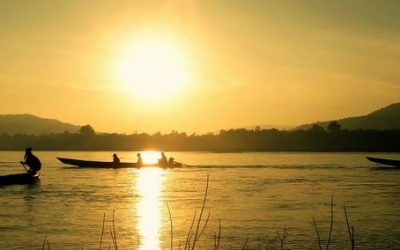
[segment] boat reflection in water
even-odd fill
[[[139,202],[137,204],[138,230],[140,238],[140,250],[148,250],[160,249],[160,237],[161,215],[161,208],[162,204],[161,197],[161,193],[165,176],[162,169],[158,168],[143,168],[138,171],[138,178],[137,187],[140,198]]]

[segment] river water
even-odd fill
[[[400,171],[376,169],[377,165],[366,160],[366,155],[400,159],[399,154],[347,153],[218,153],[196,152],[167,152],[167,156],[172,156],[176,159],[189,165],[179,169],[81,169],[64,165],[58,161],[56,157],[112,161],[112,152],[33,152],[41,159],[43,166],[40,184],[0,187],[0,249],[41,249],[45,237],[52,249],[99,249],[100,237],[103,250],[114,247],[112,238],[114,234],[119,249],[169,249],[172,237],[174,249],[183,248],[195,213],[199,217],[209,174],[208,196],[205,205],[201,227],[210,213],[209,221],[202,234],[196,243],[197,249],[213,249],[220,222],[220,249],[251,249],[281,249],[278,234],[282,237],[285,227],[287,232],[284,249],[318,249],[317,235],[313,223],[315,219],[321,240],[322,248],[325,248],[329,233],[331,214],[331,197],[333,197],[333,226],[330,249],[351,249],[343,209],[346,204],[350,224],[354,226],[356,249],[400,249]],[[0,152],[0,175],[23,172],[23,167],[16,163],[22,159],[24,152]],[[122,161],[135,161],[136,152],[117,152]],[[155,161],[159,154],[154,152],[144,152],[144,161]],[[171,236],[171,225],[167,205],[171,212],[173,232]],[[196,220],[191,235],[196,231]],[[189,239],[192,245],[194,236]]]

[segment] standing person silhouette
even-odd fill
[[[168,164],[168,161],[166,156],[164,152],[161,152],[161,158],[159,159],[159,163],[160,165],[164,165]]]
[[[25,152],[24,161],[21,161],[21,164],[25,165],[25,164],[29,166],[29,170],[26,171],[32,175],[38,174],[41,169],[41,163],[39,159],[32,153],[32,148],[30,147],[25,150]]]

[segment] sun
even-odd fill
[[[168,41],[160,40],[150,40],[133,43],[131,47],[124,51],[119,68],[118,67],[120,81],[122,86],[125,90],[130,91],[136,96],[144,100],[162,100],[177,95],[183,88],[187,80],[187,70],[183,53],[181,49]]]

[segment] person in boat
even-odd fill
[[[159,162],[160,165],[167,165],[168,163],[167,157],[166,156],[164,152],[161,152],[161,157],[158,162]]]
[[[137,157],[138,158],[136,164],[138,166],[142,166],[143,165],[143,161],[141,157],[141,154],[139,153],[138,152]]]
[[[21,164],[25,165],[25,164],[29,166],[29,170],[27,170],[28,172],[29,173],[33,175],[37,174],[41,169],[41,163],[38,157],[34,156],[32,152],[32,148],[28,147],[25,151],[24,161],[21,161]]]
[[[174,164],[174,162],[175,162],[173,157],[170,157],[168,161],[169,166],[170,165]]]
[[[120,160],[118,156],[116,156],[118,155],[114,153],[113,156],[113,163],[118,164],[120,163]]]

